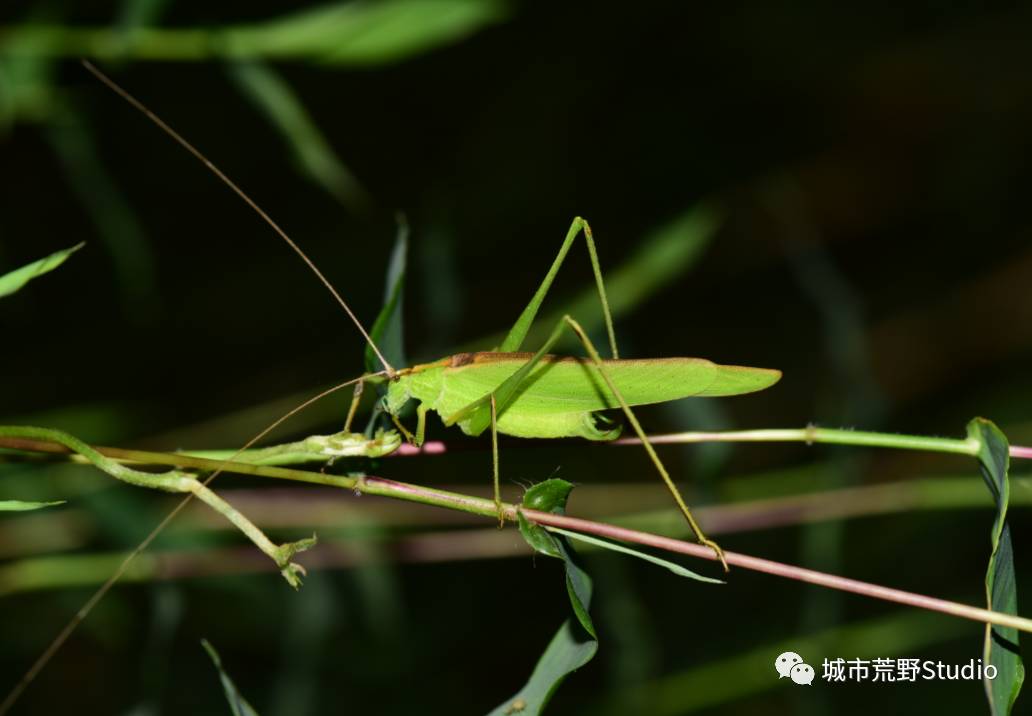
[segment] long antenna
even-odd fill
[[[82,64],[92,75],[144,115],[197,159],[244,201],[251,208],[289,245],[326,287],[350,318],[382,364],[387,377],[393,379],[397,372],[386,359],[341,295],[305,253],[269,215],[246,193],[199,150],[141,102],[87,60],[83,59]]]

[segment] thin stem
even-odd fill
[[[724,552],[729,565],[874,598],[912,606],[972,620],[1032,632],[1032,620],[1016,616],[851,579],[734,552]],[[236,471],[278,478],[332,484],[365,494],[377,495],[460,511],[496,519],[499,513],[493,500],[369,476],[355,478],[330,476],[283,468],[274,468],[238,463],[203,460],[208,465],[218,462],[223,471]],[[542,525],[554,526],[714,561],[718,559],[714,552],[707,546],[600,522],[521,508],[511,503],[502,503],[502,513],[507,520],[515,521],[520,510],[527,519]],[[163,457],[163,464],[187,465],[201,459],[172,454],[153,454]]]
[[[677,444],[723,442],[804,442],[808,444],[818,443],[917,450],[977,456],[979,448],[979,441],[971,439],[957,439],[824,428],[810,426],[802,429],[782,429],[704,432],[684,432],[652,436],[648,439],[654,444]],[[1032,448],[1011,447],[1011,456],[1032,458]],[[628,445],[641,443],[637,438],[628,437],[615,440],[613,444]]]
[[[257,526],[193,475],[177,469],[162,473],[150,473],[129,468],[104,455],[72,435],[49,428],[0,426],[0,436],[27,437],[60,444],[66,448],[74,451],[98,468],[119,480],[135,486],[175,493],[181,493],[195,496],[235,525],[263,552],[275,562],[288,582],[296,588],[300,586],[299,574],[304,574],[303,567],[290,562],[290,558],[296,553],[314,545],[314,539],[280,545],[275,544],[265,536]]]
[[[929,451],[972,456],[977,455],[977,442],[967,439],[956,439],[809,427],[801,429],[783,429],[701,432],[682,432],[647,436],[651,444],[685,444],[718,442],[733,443],[781,442],[804,442],[808,444],[819,443]],[[442,454],[456,448],[443,441],[429,441],[419,448],[404,445],[393,455],[404,456],[434,454]],[[1023,459],[1032,459],[1032,447],[1009,445],[1010,458]],[[641,445],[638,437],[624,437],[613,441],[597,443],[601,445]],[[519,445],[525,445],[527,441],[521,441]]]
[[[1032,620],[1021,617],[980,608],[838,576],[734,552],[724,552],[727,563],[739,567],[868,597],[912,606],[985,623],[1010,627],[1028,632],[1032,631]],[[578,518],[523,509],[524,516],[539,524],[560,527],[617,540],[645,545],[664,550],[715,561],[717,557],[707,546]]]

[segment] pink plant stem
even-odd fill
[[[838,576],[734,552],[725,552],[725,558],[730,565],[878,599],[926,609],[976,621],[1010,627],[1025,631],[1032,631],[1032,620],[1020,617]],[[716,554],[707,546],[583,519],[524,509],[524,516],[541,525],[549,525],[617,540],[645,545],[664,550],[716,561]]]
[[[100,448],[104,453],[119,458],[156,464],[187,465],[193,467],[262,475],[267,477],[330,485],[355,491],[441,507],[492,518],[497,516],[494,502],[488,499],[370,476],[360,477],[335,476],[286,468],[194,458],[181,455]],[[837,576],[733,552],[724,552],[730,565],[865,596],[908,605],[985,623],[996,624],[1032,633],[1032,620],[1020,617]],[[710,548],[694,543],[589,520],[524,509],[522,514],[541,525],[550,525],[710,560],[717,559]],[[17,449],[50,452],[67,452],[67,448],[45,441],[7,438],[0,443]],[[506,503],[503,507],[506,519],[516,522],[518,506]],[[95,594],[97,599],[106,589]],[[55,643],[64,640],[65,633]],[[105,587],[114,583],[113,578]]]
[[[1032,459],[1032,447],[1014,446],[1010,446],[1009,453],[1012,458]]]
[[[404,442],[399,448],[389,455],[405,456],[428,455],[442,454],[448,451],[447,444],[441,441],[427,441],[422,446],[418,447]]]
[[[935,438],[906,440],[906,436],[897,436],[811,428],[800,429],[710,432],[686,432],[648,436],[651,444],[694,444],[716,442],[804,442],[810,444],[818,442],[838,444],[867,445],[874,447],[894,447],[904,449],[920,449],[974,455],[978,446],[965,440],[952,440]],[[406,456],[446,454],[450,449],[448,444],[442,441],[429,441],[419,448],[405,443],[391,455]],[[1032,459],[1032,447],[1011,445],[1009,449],[1010,457],[1020,459]],[[640,445],[641,441],[636,437],[625,437],[601,444],[605,445]],[[864,436],[871,436],[871,441],[866,440]]]

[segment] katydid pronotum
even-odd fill
[[[590,226],[582,218],[575,218],[545,278],[496,351],[460,354],[399,370],[390,364],[341,296],[301,249],[252,199],[195,148],[146,107],[87,62],[86,68],[176,140],[238,194],[303,260],[343,307],[383,366],[383,370],[360,377],[356,385],[356,398],[365,383],[388,382],[382,406],[411,444],[423,444],[427,411],[436,411],[448,426],[457,424],[466,434],[476,436],[491,429],[494,494],[500,523],[505,522],[500,493],[498,434],[542,438],[582,437],[592,440],[614,439],[620,428],[603,429],[598,426],[598,411],[621,408],[699,542],[711,547],[727,569],[720,546],[705,536],[630,407],[691,397],[736,395],[762,390],[781,378],[778,370],[719,365],[699,358],[620,360],[604,283]],[[518,352],[573,242],[580,234],[584,235],[599,296],[612,358],[604,361],[582,327],[569,314],[560,319],[541,348],[532,354]],[[587,351],[588,358],[559,357],[547,353],[566,330],[572,330]],[[414,435],[399,420],[400,412],[411,399],[417,400],[417,425]],[[354,400],[343,429],[349,431],[358,400]]]

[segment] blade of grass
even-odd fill
[[[595,538],[557,527],[549,527],[548,532],[561,534],[569,538],[584,542],[593,546],[635,557],[667,569],[675,575],[713,584],[725,584],[723,580],[709,578],[694,572],[676,563],[605,540]]]
[[[69,256],[84,246],[84,241],[73,246],[53,253],[43,258],[28,264],[20,268],[0,276],[0,298],[10,295],[18,291],[31,281],[55,269],[67,260]]]
[[[0,500],[0,511],[29,511],[57,505],[64,504],[64,500],[55,501],[37,502],[31,501],[9,500]]]
[[[219,677],[225,693],[226,698],[233,716],[258,716],[257,711],[247,702],[223,667],[220,656],[215,649],[206,639],[202,639],[201,644],[208,654],[219,673]]]
[[[5,46],[30,56],[59,57],[89,57],[99,60],[201,61],[215,59],[268,59],[316,62],[336,65],[369,66],[398,62],[442,46],[455,43],[491,24],[503,21],[509,16],[508,5],[501,0],[383,0],[379,2],[335,2],[294,12],[261,22],[215,27],[137,27],[127,35],[120,27],[63,25],[37,22],[0,27],[0,36]]]

